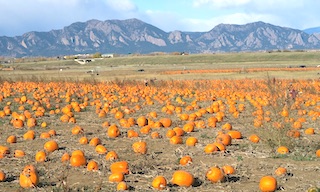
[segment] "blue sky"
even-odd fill
[[[21,35],[26,32],[33,31],[49,31],[53,29],[60,29],[75,22],[84,22],[91,19],[97,19],[102,21],[112,19],[125,19],[136,18],[153,25],[167,32],[175,30],[188,31],[208,31],[220,23],[231,24],[244,24],[257,21],[262,21],[276,25],[299,29],[303,29],[320,26],[319,12],[320,0],[0,0],[0,36],[12,36]]]

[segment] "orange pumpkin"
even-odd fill
[[[242,137],[242,135],[240,131],[232,130],[227,133],[227,134],[231,136],[232,139],[241,139]]]
[[[14,151],[14,157],[21,158],[19,157],[24,157],[25,156],[25,152],[22,150],[18,150],[18,149]]]
[[[92,160],[90,160],[87,165],[87,170],[90,171],[97,171],[99,166],[98,167],[98,163],[96,161]]]
[[[117,186],[117,190],[120,191],[125,191],[129,189],[129,187],[125,181],[122,181],[118,183]]]
[[[129,174],[129,167],[127,161],[121,161],[113,163],[110,166],[111,173],[114,173],[119,172],[125,174]]]
[[[107,148],[104,146],[100,144],[95,147],[95,151],[99,154],[105,154],[107,152]]]
[[[142,141],[139,141],[132,144],[133,151],[136,153],[145,154],[146,154],[147,150],[147,146],[146,142]]]
[[[158,190],[162,190],[166,188],[167,184],[167,181],[165,177],[163,176],[158,176],[154,178],[151,185],[152,185],[152,187]]]
[[[181,136],[176,136],[176,135],[170,138],[170,144],[182,144],[183,142],[183,140]]]
[[[161,117],[160,122],[163,126],[163,127],[167,128],[171,126],[172,124],[172,120],[169,118],[162,118]]]
[[[259,136],[255,134],[253,134],[249,136],[249,140],[254,143],[258,143],[260,140]]]
[[[279,148],[278,146],[277,152],[280,154],[285,154],[289,153],[289,149],[288,148],[284,146],[280,146]]]
[[[320,150],[319,148],[316,152],[316,157],[320,157]]]
[[[85,137],[81,137],[79,140],[79,143],[83,145],[89,144],[88,143],[88,138],[84,136]]]
[[[74,156],[73,154],[70,158],[70,165],[74,167],[78,167],[86,165],[87,162],[85,157],[84,155],[76,154]]]
[[[101,140],[97,137],[95,137],[91,139],[89,143],[90,146],[98,146],[96,145],[101,144]]]
[[[52,152],[59,149],[57,142],[53,140],[49,141],[47,141],[44,145],[44,149],[48,152]]]
[[[34,166],[25,166],[23,170],[20,174],[19,181],[19,183],[22,188],[33,188],[37,186],[39,182],[39,177],[37,171]]]
[[[62,163],[67,162],[70,160],[70,155],[68,153],[64,153],[61,158],[61,161]]]
[[[194,146],[198,143],[198,139],[195,137],[188,137],[186,140],[186,145],[189,146]]]
[[[265,176],[261,178],[259,183],[259,187],[262,192],[272,192],[276,190],[277,188],[277,181],[274,177],[270,176]]]
[[[45,162],[46,158],[46,153],[43,151],[38,151],[35,156],[36,163],[37,162]]]
[[[215,144],[209,143],[211,144],[207,144],[204,149],[204,151],[206,154],[210,154],[219,150]]]
[[[178,170],[174,172],[171,180],[171,183],[182,187],[189,187],[194,184],[194,176],[190,173],[186,171],[180,170]]]
[[[6,180],[6,175],[1,169],[0,171],[0,182],[2,182]]]
[[[275,175],[278,176],[283,176],[287,174],[287,169],[283,167],[278,167],[275,171]]]
[[[210,181],[214,183],[220,182],[224,181],[224,177],[225,179],[223,171],[220,168],[216,167],[211,167],[206,173],[206,178]]]
[[[7,140],[7,143],[16,143],[17,141],[17,140],[16,136],[12,135],[11,135],[7,138],[6,142]]]
[[[148,122],[146,117],[145,116],[141,116],[136,120],[136,124],[137,123],[139,127],[143,127],[143,126],[147,125]]]
[[[225,175],[230,175],[235,173],[235,168],[234,170],[233,166],[228,165],[224,165],[222,168],[222,172],[223,171]]]
[[[111,161],[119,158],[118,157],[118,156],[116,152],[114,151],[110,151],[106,154],[105,159]]]
[[[114,124],[112,125],[108,128],[107,135],[111,138],[115,138],[119,136],[120,135],[120,131],[118,127]]]
[[[124,174],[121,172],[114,172],[116,173],[112,173],[109,177],[108,180],[111,182],[120,182],[124,180]]]
[[[221,134],[216,137],[216,142],[224,144],[226,146],[231,144],[232,139],[230,135],[228,134]]]
[[[179,161],[180,165],[184,165],[182,166],[188,165],[192,163],[192,158],[191,157],[187,155],[187,156],[182,157]]]

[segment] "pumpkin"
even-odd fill
[[[226,149],[225,145],[223,143],[215,142],[212,144],[215,145],[218,149],[220,151],[225,151]]]
[[[19,183],[22,188],[33,188],[37,186],[39,182],[39,177],[37,171],[34,166],[25,166],[23,170],[20,174],[19,181]]]
[[[44,132],[40,134],[40,138],[44,139],[52,137],[51,136],[48,132]]]
[[[284,146],[280,146],[279,148],[278,146],[277,152],[280,154],[285,154],[289,153],[289,149],[288,148]]]
[[[170,138],[170,144],[182,144],[183,142],[182,137],[180,136],[176,136],[176,135]]]
[[[79,140],[79,143],[83,145],[88,144],[88,138],[84,136],[85,137],[81,137]]]
[[[125,174],[129,174],[129,169],[127,161],[118,161],[120,162],[115,162],[110,165],[111,174],[112,173],[114,173],[119,172]]]
[[[100,144],[95,147],[95,151],[99,154],[106,154],[107,150],[107,148]]]
[[[47,123],[46,122],[42,122],[40,126],[43,128],[46,128],[47,127]]]
[[[175,127],[174,129],[173,127],[173,130],[176,134],[178,136],[183,136],[185,132],[184,131],[183,129],[179,127]]]
[[[320,150],[319,148],[316,152],[316,157],[320,157]]]
[[[145,116],[141,116],[137,118],[139,119],[136,120],[136,124],[137,123],[139,127],[143,127],[143,126],[147,125],[148,122],[146,117]]]
[[[110,151],[106,154],[105,159],[111,161],[119,158],[118,157],[118,156],[116,152],[114,151]]]
[[[232,138],[229,134],[221,134],[216,137],[216,142],[224,144],[226,146],[231,144]]]
[[[56,136],[56,131],[52,129],[47,132],[52,136]]]
[[[278,176],[283,176],[287,174],[287,169],[283,167],[278,167],[275,171],[275,175]]]
[[[157,139],[162,137],[160,136],[159,132],[153,131],[155,132],[152,132],[150,136],[151,136],[152,139]]]
[[[147,126],[144,126],[140,129],[140,133],[144,134],[148,134],[150,132],[151,128],[149,125],[145,125]]]
[[[196,144],[197,142],[198,144],[198,139],[195,137],[188,137],[186,140],[186,145],[189,146],[195,146]]]
[[[182,166],[188,165],[192,163],[192,158],[191,157],[187,155],[188,156],[185,156],[181,158],[180,159],[179,161],[180,165],[184,165]]]
[[[277,181],[274,177],[270,176],[265,176],[261,178],[259,183],[259,187],[262,192],[272,192],[276,190],[277,188]]]
[[[101,144],[101,140],[97,137],[95,137],[91,139],[89,143],[90,146],[98,146],[96,145]]]
[[[46,158],[46,153],[43,151],[38,151],[35,156],[36,163],[37,162],[45,162]]]
[[[152,187],[156,189],[161,190],[165,189],[165,188],[167,185],[167,181],[165,177],[163,176],[158,176],[154,178],[151,185],[152,185]]]
[[[0,182],[2,182],[6,180],[6,175],[1,169],[0,171]]]
[[[123,112],[119,111],[118,110],[115,114],[115,118],[118,119],[118,120],[123,118],[124,116]]]
[[[76,155],[80,155],[85,156],[84,152],[81,150],[74,150],[71,155],[71,156]]]
[[[24,140],[34,140],[35,136],[35,132],[32,130],[30,130],[26,132],[23,136]]]
[[[120,191],[124,191],[129,189],[129,187],[125,181],[122,181],[118,183],[117,186],[117,190]]]
[[[176,135],[176,132],[174,130],[170,129],[166,132],[166,137],[169,138],[171,138]]]
[[[306,133],[304,134],[311,135],[315,134],[314,128],[307,128],[304,132]]]
[[[228,130],[232,130],[232,125],[229,123],[225,123],[222,127],[222,129]]]
[[[242,135],[240,131],[232,130],[227,133],[227,134],[231,136],[232,139],[241,139],[242,137]]]
[[[10,135],[7,139],[7,141],[6,139],[7,143],[12,143],[10,144],[15,143],[17,142],[17,140],[16,136],[12,135]]]
[[[70,159],[70,155],[68,153],[64,153],[61,157],[61,162],[68,162]]]
[[[14,157],[18,158],[23,157],[25,156],[25,152],[22,150],[18,150],[18,149],[14,151]]]
[[[84,132],[83,128],[77,125],[74,127],[73,127],[71,131],[73,135],[77,135],[83,133]]]
[[[139,141],[132,144],[133,151],[136,153],[145,154],[146,154],[147,150],[147,146],[146,142],[142,141]]]
[[[189,122],[185,124],[184,123],[183,130],[187,133],[189,133],[194,131],[194,124]]]
[[[53,140],[49,141],[47,141],[44,145],[44,149],[48,152],[52,152],[59,149],[57,142]]]
[[[27,121],[27,127],[31,128],[36,126],[37,124],[37,122],[35,118],[29,118]]]
[[[226,176],[227,175],[234,174],[235,172],[235,170],[232,166],[228,165],[224,165],[222,168],[222,170]]]
[[[259,136],[255,134],[253,134],[249,136],[249,140],[254,143],[258,143],[260,140]]]
[[[128,130],[127,133],[127,137],[130,138],[138,137],[139,135],[139,133],[134,130]]]
[[[108,128],[107,135],[111,138],[115,138],[119,136],[120,135],[120,131],[118,127],[114,124],[112,125]]]
[[[206,154],[210,154],[214,152],[218,151],[218,149],[216,145],[211,143],[209,144],[207,144],[204,149],[204,151]]]
[[[70,160],[70,165],[74,167],[78,167],[86,165],[87,162],[85,156],[83,155],[77,154],[73,155],[75,154],[71,155],[70,159],[69,162]]]
[[[178,170],[174,172],[171,180],[170,180],[172,184],[173,184],[183,187],[189,187],[194,184],[194,176],[190,173],[186,171],[182,170]]]
[[[120,182],[124,180],[124,174],[121,172],[114,172],[116,173],[112,173],[108,178],[109,182]]]
[[[87,170],[90,171],[94,171],[98,170],[98,163],[96,161],[92,160],[90,160],[87,165]]]
[[[24,122],[20,119],[14,119],[13,122],[13,126],[16,128],[22,128],[24,126]]]
[[[163,127],[167,128],[171,126],[172,124],[172,120],[169,118],[161,118],[159,122],[161,123]]]
[[[214,183],[225,181],[223,180],[225,179],[223,171],[220,168],[216,167],[211,167],[206,173],[206,178],[210,181]]]

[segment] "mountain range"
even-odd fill
[[[114,53],[119,54],[138,53],[142,54],[156,52],[177,52],[200,53],[230,52],[253,51],[282,50],[295,50],[320,49],[320,33],[314,33],[309,30],[305,31],[301,30],[278,26],[259,21],[243,25],[225,24],[219,24],[209,31],[205,32],[191,32],[177,31],[166,32],[154,26],[137,19],[128,19],[126,20],[109,20],[103,21],[95,20],[91,20],[84,22],[77,22],[58,30],[53,30],[46,32],[28,32],[20,36],[10,37],[4,36],[0,36],[0,56],[14,57],[53,56],[57,56],[84,53]]]

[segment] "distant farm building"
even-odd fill
[[[114,54],[102,54],[102,56],[101,54],[102,58],[113,58],[114,56]]]

